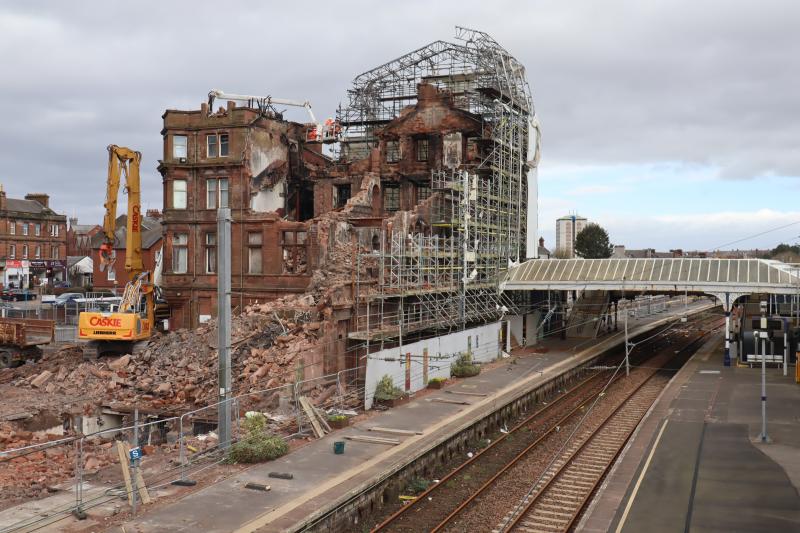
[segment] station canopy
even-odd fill
[[[772,260],[760,259],[670,258],[636,259],[628,258],[611,258],[607,259],[532,259],[510,269],[500,283],[501,290],[588,290],[659,292],[687,292],[717,295],[726,294],[795,294],[800,292],[800,267]]]

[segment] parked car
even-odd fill
[[[64,306],[70,303],[73,303],[75,300],[86,297],[82,293],[68,292],[69,293],[64,293],[56,297],[53,303],[54,306]]]
[[[70,282],[68,281],[59,281],[61,282],[57,282],[54,284],[54,288],[70,288],[71,286]]]
[[[22,301],[35,300],[37,297],[36,293],[28,290],[18,289],[14,289],[5,294],[3,294],[2,298],[3,300],[18,301]]]

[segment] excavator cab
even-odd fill
[[[121,355],[127,353],[135,353],[143,347],[152,334],[155,322],[154,309],[154,291],[149,279],[149,272],[144,272],[135,280],[127,283],[119,306],[106,312],[82,312],[79,317],[78,338],[89,341],[84,348],[84,358],[93,358],[104,355]]]

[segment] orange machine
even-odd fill
[[[108,353],[113,354],[131,353],[151,336],[154,323],[154,288],[149,271],[144,271],[142,260],[141,230],[140,179],[139,172],[141,153],[110,144],[105,214],[103,227],[104,241],[100,248],[100,271],[115,263],[114,238],[118,194],[122,175],[125,179],[125,191],[128,196],[128,206],[125,269],[129,276],[119,307],[108,312],[85,311],[80,313],[78,329],[79,338],[89,341],[83,353],[88,356],[96,356]]]

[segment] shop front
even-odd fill
[[[2,273],[2,279],[4,287],[21,288],[25,288],[29,287],[30,261],[26,260],[5,260],[5,267]]]
[[[29,260],[29,281],[35,286],[41,286],[55,283],[63,281],[67,279],[66,272],[67,268],[66,261],[54,260]]]

